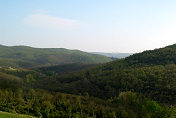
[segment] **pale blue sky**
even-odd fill
[[[0,0],[0,44],[7,45],[26,45],[35,47],[58,48],[63,47],[61,48],[77,49],[85,51],[118,52],[140,52],[146,50],[157,48],[176,43],[176,0]]]

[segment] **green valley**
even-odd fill
[[[146,118],[176,118],[176,52],[176,44],[169,46],[164,48],[147,51],[141,52],[143,53],[134,54],[126,58],[113,61],[103,64],[94,64],[82,63],[64,64],[60,65],[28,68],[8,67],[0,67],[0,111],[11,112],[30,115],[38,117],[65,118],[75,117],[76,118],[94,117],[103,118]]]

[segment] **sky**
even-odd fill
[[[135,53],[162,47],[176,43],[176,0],[0,0],[0,44],[9,46],[20,45],[24,45],[41,48],[60,48],[77,49],[90,52],[122,52]]]

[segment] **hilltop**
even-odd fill
[[[90,54],[79,50],[72,50],[61,48],[34,48],[26,46],[6,46],[0,45],[0,66],[9,66],[27,68],[31,67],[46,66],[57,65],[64,64],[81,63],[92,64],[103,63],[111,61],[111,59],[107,57],[99,55],[94,54]]]

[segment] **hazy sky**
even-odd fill
[[[119,52],[140,52],[146,50],[157,48],[176,43],[176,0],[0,0],[0,44],[7,45],[26,45],[36,47],[44,47],[49,48],[53,47],[58,48],[63,47],[61,48],[77,49],[85,51]]]

